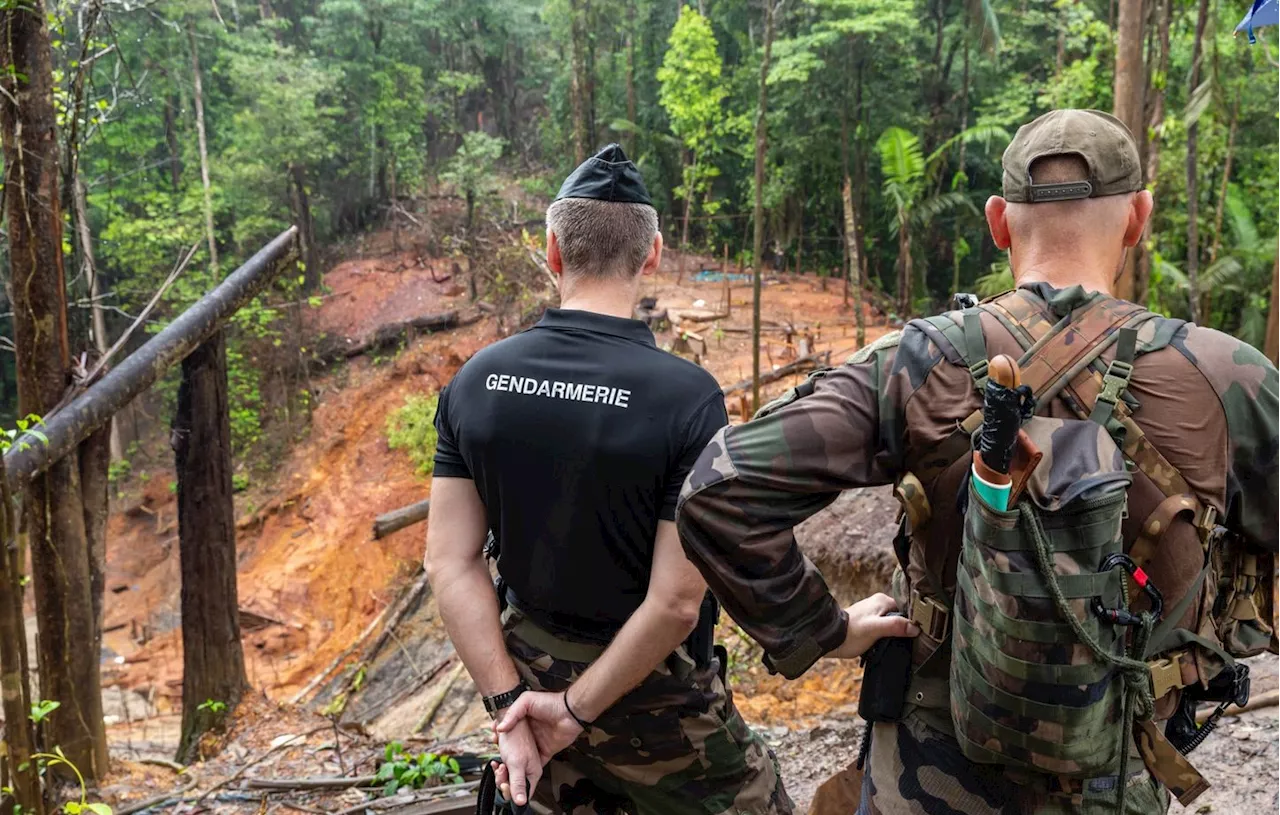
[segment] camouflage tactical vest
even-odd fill
[[[1124,397],[1135,356],[1167,346],[1184,323],[1173,319],[1151,322],[1156,315],[1127,302],[1101,298],[1054,323],[1034,297],[1014,291],[964,311],[962,326],[946,315],[927,319],[962,356],[979,390],[985,385],[987,361],[980,311],[995,317],[1025,349],[1019,364],[1041,407],[1060,397],[1078,414],[1075,421],[1034,417],[1025,428],[1046,455],[1018,507],[999,513],[969,495],[954,599],[935,586],[911,587],[911,615],[931,638],[951,647],[949,701],[958,741],[969,759],[1073,777],[1113,776],[1127,762],[1130,727],[1148,767],[1186,804],[1208,785],[1153,724],[1153,702],[1187,685],[1197,673],[1183,668],[1194,660],[1202,677],[1241,657],[1275,649],[1273,563],[1262,554],[1241,552],[1167,459],[1147,441]],[[1161,537],[1177,517],[1196,526],[1204,553],[1204,567],[1183,597],[1168,597],[1159,623],[1147,616],[1133,633],[1101,621],[1089,607],[1126,608],[1140,596],[1140,587],[1120,570],[1099,570],[1108,556],[1125,550],[1119,524],[1127,511],[1126,492],[1134,470],[1141,470],[1167,497],[1141,524],[1141,534],[1127,552],[1140,567],[1158,554]],[[902,477],[895,490],[903,506],[903,538],[930,518],[926,487],[968,458],[972,434],[982,425],[981,411],[974,411],[948,440]],[[1178,626],[1193,602],[1197,606],[1190,627]],[[1105,366],[1098,357],[1114,344],[1115,360]],[[1140,615],[1145,602],[1131,606]]]

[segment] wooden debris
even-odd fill
[[[408,334],[418,332],[428,332],[454,329],[477,321],[481,318],[477,314],[462,320],[457,312],[452,310],[441,313],[423,315],[409,320],[389,323],[378,327],[369,337],[362,341],[338,337],[321,342],[316,354],[317,362],[330,363],[362,355],[396,345]]]
[[[428,498],[412,504],[377,516],[374,521],[372,534],[374,539],[380,539],[402,529],[425,520],[428,516],[430,502]]]
[[[411,732],[416,734],[422,731],[431,724],[465,666],[460,660],[445,682],[442,688],[426,712],[416,725]]]
[[[822,366],[829,364],[830,352],[817,353],[797,359],[772,371],[762,371],[760,377],[760,383],[764,384],[773,382],[794,374],[804,373]],[[724,389],[723,392],[727,395],[752,388],[752,379],[748,378]]]

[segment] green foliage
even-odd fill
[[[419,789],[423,787],[462,783],[458,762],[452,757],[430,753],[420,753],[416,755],[406,752],[401,742],[391,742],[385,749],[383,762],[379,765],[375,778],[376,783],[383,784],[383,795],[392,796],[401,788]]]
[[[43,425],[43,420],[35,414],[29,414],[24,418],[17,419],[14,428],[6,429],[0,432],[0,452],[6,452],[16,444],[19,450],[25,450],[29,448],[32,440],[47,446],[49,438],[37,428]]]
[[[44,722],[52,712],[59,708],[61,703],[53,700],[42,700],[31,704],[31,711],[29,717],[34,724],[38,725]]]
[[[32,759],[36,761],[42,775],[47,768],[61,765],[72,771],[76,778],[80,789],[80,800],[65,803],[61,811],[67,815],[113,815],[113,810],[108,804],[87,801],[87,788],[82,774],[73,762],[65,756],[60,746],[54,746],[52,753],[39,753],[33,754]]]
[[[474,203],[496,190],[495,164],[500,157],[504,148],[503,140],[492,137],[482,131],[474,131],[465,133],[461,144],[441,176],[442,180],[455,186],[468,200],[468,225],[470,225]]]
[[[247,474],[239,473],[234,473],[232,476],[232,483],[233,491],[238,492],[242,492],[248,488],[250,484],[250,479]]]
[[[389,448],[393,450],[406,450],[419,476],[429,476],[433,469],[437,438],[434,420],[438,404],[439,394],[428,396],[410,395],[403,406],[392,412],[387,421],[386,430]]]
[[[218,715],[224,713],[227,709],[226,703],[221,701],[211,699],[207,699],[196,707],[199,712],[207,712],[214,715]]]
[[[672,130],[693,156],[683,169],[682,183],[672,191],[686,200],[705,192],[711,180],[719,174],[718,168],[707,160],[707,154],[718,150],[718,138],[726,133],[722,104],[728,92],[721,80],[721,62],[717,49],[717,42],[709,21],[690,6],[684,6],[670,36],[669,47],[657,76],[660,85],[659,100],[668,117]]]

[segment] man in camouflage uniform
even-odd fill
[[[731,616],[764,647],[769,667],[793,679],[842,642],[841,613],[819,572],[797,549],[793,527],[832,502],[842,490],[895,483],[904,506],[904,530],[894,545],[901,564],[892,593],[924,631],[913,642],[913,671],[903,720],[874,724],[859,813],[970,815],[1115,812],[1119,778],[1062,778],[970,762],[958,749],[949,708],[950,616],[962,535],[956,500],[971,463],[966,443],[957,454],[953,438],[982,404],[965,361],[961,313],[952,313],[956,331],[940,331],[932,321],[915,321],[858,352],[847,364],[814,377],[747,424],[721,430],[695,466],[682,495],[677,522],[686,551]],[[1277,371],[1258,351],[1226,334],[1156,315],[1142,322],[1124,404],[1116,408],[1149,444],[1124,455],[1143,459],[1134,469],[1123,533],[1126,551],[1145,540],[1147,573],[1164,594],[1166,615],[1179,616],[1178,626],[1194,627],[1212,598],[1200,528],[1219,522],[1272,565],[1259,579],[1271,581],[1277,544]],[[1113,116],[1092,111],[1054,111],[1021,128],[1004,155],[1004,195],[990,198],[985,211],[996,247],[1007,250],[1018,290],[979,310],[988,359],[1002,353],[1018,360],[1029,338],[1101,301],[1122,306],[1111,294],[1128,249],[1138,244],[1152,208],[1132,136]],[[1223,628],[1201,628],[1196,640],[1210,650],[1176,659],[1155,688],[1157,721],[1169,716],[1182,688],[1209,680],[1215,666],[1203,655],[1234,638],[1240,619]],[[1134,747],[1125,797],[1126,813],[1164,813],[1179,778],[1155,779]],[[1091,407],[1073,402],[1098,374],[1087,368],[1038,408],[1042,416],[1077,419]],[[1272,635],[1270,608],[1249,625],[1262,643]],[[1114,344],[1099,360],[1105,370],[1118,351]]]
[[[647,325],[631,317],[642,274],[654,273],[661,261],[662,237],[638,168],[613,144],[578,167],[548,211],[548,263],[559,279],[562,304],[529,330],[485,348],[467,362],[440,396],[426,566],[443,621],[490,714],[499,718],[500,782],[517,806],[532,796],[557,812],[651,815],[788,815],[792,810],[771,752],[738,715],[712,652],[716,607],[702,579],[682,552],[674,526],[675,503],[690,466],[727,418],[720,386],[705,370],[658,348]],[[488,529],[497,545],[501,594],[496,597],[483,551]]]

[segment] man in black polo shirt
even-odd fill
[[[526,804],[526,791],[560,811],[659,815],[792,812],[771,752],[736,712],[710,649],[715,606],[698,571],[685,558],[673,522],[681,485],[708,440],[728,421],[716,380],[699,367],[658,349],[647,326],[631,318],[641,275],[654,273],[661,261],[662,237],[639,171],[614,144],[575,170],[548,211],[548,263],[559,278],[562,307],[549,310],[537,326],[475,354],[440,396],[426,566],[449,635],[494,716],[503,714],[526,691],[532,691],[499,727],[500,779],[509,778],[515,804]],[[482,551],[489,529],[497,541],[506,608],[501,613]]]

